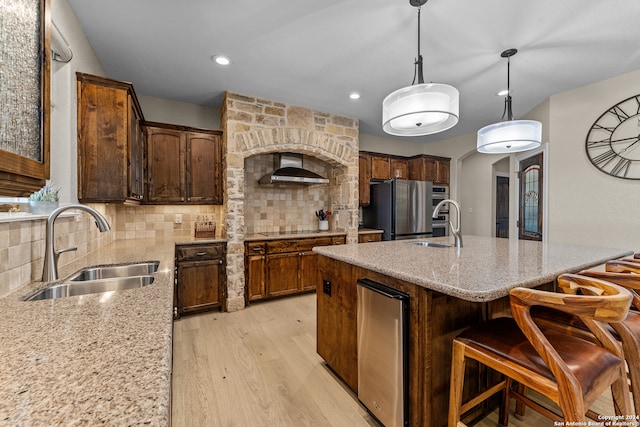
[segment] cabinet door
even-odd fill
[[[307,251],[300,253],[300,273],[299,277],[300,283],[300,290],[305,291],[312,291],[316,289],[317,285],[316,278],[317,280],[317,254],[312,251]]]
[[[407,160],[403,159],[390,159],[390,172],[392,177],[397,178],[404,179],[408,179],[408,164]]]
[[[147,144],[148,190],[148,201],[154,203],[164,203],[185,202],[185,164],[184,160],[186,141],[185,133],[177,130],[148,127]]]
[[[370,202],[370,192],[371,170],[371,160],[370,156],[363,154],[359,155],[359,182],[358,186],[359,190],[359,206],[369,206]]]
[[[296,253],[287,253],[267,255],[266,262],[267,262],[266,271],[266,291],[268,296],[272,297],[296,293],[299,292],[298,280],[300,263],[300,255],[297,251]]]
[[[362,234],[359,234],[358,239],[358,243],[360,243],[377,242],[382,241],[382,233],[366,233]]]
[[[209,261],[179,262],[177,267],[178,272],[177,305],[179,314],[198,311],[221,307],[224,295],[224,290],[220,279],[223,271],[222,260],[211,260]]]
[[[265,287],[265,277],[266,259],[265,255],[248,255],[246,258],[246,262],[245,271],[246,277],[247,297],[248,301],[256,301],[265,298],[267,295]]]
[[[371,178],[374,179],[378,179],[385,180],[390,179],[390,160],[388,156],[377,156],[373,155],[375,156],[371,156],[371,171],[372,169]]]
[[[144,138],[141,121],[131,97],[129,97],[129,116],[130,134],[128,172],[128,191],[131,198],[139,200],[143,200],[144,188]]]
[[[78,112],[78,200],[83,201],[124,201],[127,197],[128,182],[127,169],[129,129],[128,120],[128,95],[126,90],[83,82],[78,85],[79,89]]]
[[[353,267],[347,263],[337,262],[321,255],[318,259],[317,317],[317,352],[327,363],[347,384],[353,390],[357,392],[358,388],[357,365],[357,300],[356,280]]]
[[[187,137],[186,167],[187,173],[187,202],[200,203],[213,203],[222,204],[221,177],[221,156],[220,151],[221,145],[220,136],[203,133],[188,132]]]
[[[446,185],[449,185],[450,181],[450,161],[444,160],[438,160],[438,168],[437,179],[435,183]]]

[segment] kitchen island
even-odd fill
[[[519,286],[553,290],[555,278],[560,274],[597,266],[608,260],[633,254],[630,250],[588,247],[473,236],[463,236],[464,246],[443,248],[420,246],[409,240],[313,248],[319,256],[317,303],[317,351],[331,369],[357,394],[357,364],[356,281],[366,278],[409,294],[409,418],[411,426],[445,426],[447,421],[451,349],[452,339],[467,327],[491,318],[509,314],[508,290]],[[469,386],[465,398],[484,387],[484,375],[475,367],[470,367],[465,383]],[[468,415],[468,420],[483,412],[480,408]],[[432,242],[450,242],[451,238],[434,238]]]
[[[95,265],[130,263],[154,260],[160,261],[159,270],[153,274],[155,283],[136,289],[38,301],[22,301],[23,297],[48,284],[40,282],[33,282],[0,300],[0,340],[0,425],[43,425],[169,425],[171,408],[172,332],[174,257],[176,243],[193,243],[195,239],[188,237],[180,238],[123,240],[116,241],[59,269],[59,277],[64,278],[82,268]],[[225,240],[208,239],[197,242],[217,242]]]

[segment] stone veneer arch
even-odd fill
[[[358,169],[359,133],[357,120],[268,100],[226,92],[222,108],[222,125],[225,149],[225,171],[226,188],[225,197],[227,240],[227,310],[234,311],[244,308],[244,251],[245,229],[244,217],[245,193],[245,159],[255,155],[282,152],[294,152],[317,158],[341,170],[340,181],[329,185],[331,200],[330,208],[344,216],[345,231],[347,235],[347,243],[357,243],[358,213]]]

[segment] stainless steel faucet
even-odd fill
[[[453,226],[450,218],[449,223],[451,234],[454,236],[456,248],[460,248],[463,246],[462,241],[462,237],[460,229],[461,223],[461,209],[459,204],[455,200],[449,199],[444,199],[438,203],[434,209],[433,213],[432,218],[437,218],[441,209],[444,205],[448,203],[456,208],[456,222],[457,228]]]
[[[54,223],[57,217],[63,212],[70,209],[75,209],[82,210],[90,214],[95,218],[95,222],[100,232],[104,232],[110,230],[110,226],[104,216],[94,209],[88,206],[79,204],[73,204],[60,207],[53,211],[48,217],[46,225],[46,233],[44,263],[42,278],[42,282],[58,280],[57,264],[59,255],[64,252],[73,251],[77,250],[77,247],[69,248],[58,250],[54,250]]]

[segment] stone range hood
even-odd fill
[[[224,205],[226,210],[227,248],[227,311],[244,309],[244,242],[246,234],[261,231],[259,220],[265,217],[271,220],[281,214],[270,207],[286,194],[297,193],[288,203],[292,204],[288,212],[302,211],[302,216],[287,219],[287,226],[306,228],[308,224],[317,225],[317,219],[306,218],[320,208],[333,211],[330,224],[332,230],[341,229],[347,233],[347,243],[358,243],[358,193],[359,125],[357,119],[312,110],[275,101],[227,92],[221,107],[221,123],[224,147],[224,175],[226,182]],[[294,153],[305,156],[305,166],[315,166],[310,168],[313,172],[327,170],[319,174],[329,180],[329,184],[306,186],[295,186],[261,185],[257,182],[269,169],[262,171],[253,182],[244,182],[247,177],[246,165],[250,167],[259,166],[271,158],[264,158],[281,153]],[[256,199],[264,196],[267,191],[273,192],[262,206],[255,206]],[[245,190],[261,192],[257,198],[254,194],[245,194]],[[244,220],[248,218],[255,223],[249,225]]]
[[[303,167],[303,155],[298,153],[277,153],[273,155],[274,159],[274,171],[263,176],[259,181],[260,184],[279,184],[294,185],[317,184],[328,184],[329,180]]]

